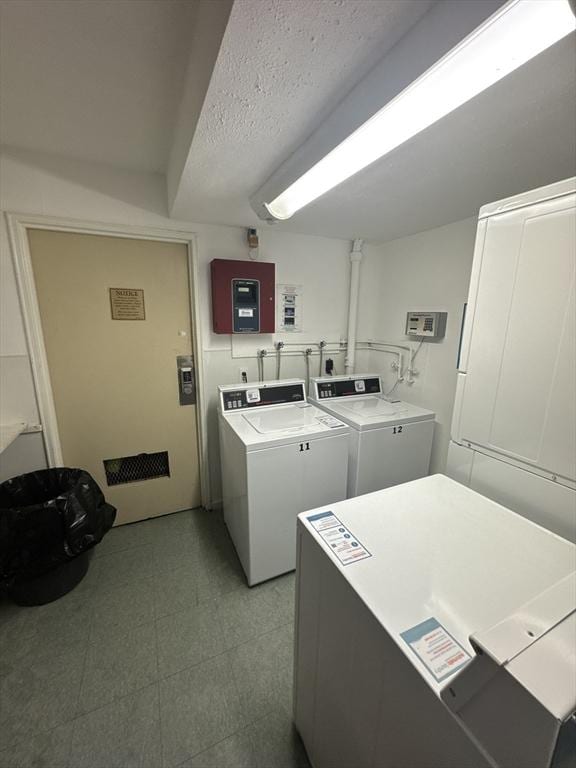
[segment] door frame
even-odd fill
[[[196,376],[197,408],[197,434],[202,506],[211,507],[211,498],[208,468],[207,401],[205,394],[204,362],[202,352],[202,322],[199,297],[198,247],[196,234],[192,232],[153,227],[103,223],[40,215],[6,212],[8,235],[24,323],[47,460],[49,467],[62,466],[63,458],[37,294],[27,233],[29,229],[38,229],[82,234],[186,244],[187,251],[192,339]]]

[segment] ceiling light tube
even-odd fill
[[[286,220],[297,211],[397,147],[497,82],[574,30],[576,21],[568,0],[510,0],[453,49],[270,202],[263,204],[273,219]]]

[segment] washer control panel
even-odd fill
[[[231,389],[221,389],[221,404],[223,412],[228,412],[257,407],[297,403],[305,401],[304,382],[285,384],[253,386]]]
[[[316,399],[334,398],[365,395],[372,395],[381,393],[380,377],[348,377],[344,379],[321,380],[314,382]]]

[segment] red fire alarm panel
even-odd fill
[[[215,333],[223,334],[242,333],[275,333],[275,264],[267,262],[258,262],[235,260],[214,259],[211,264],[213,329]]]

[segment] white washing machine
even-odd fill
[[[297,516],[301,511],[346,499],[349,427],[342,421],[307,403],[303,380],[286,380],[264,383],[219,386],[219,425],[223,494],[224,518],[250,586],[295,569]]]
[[[576,550],[574,545],[443,475],[435,475],[299,515],[295,642],[294,719],[314,768],[532,768],[568,768],[574,765],[576,724]]]
[[[327,412],[351,426],[347,496],[350,498],[423,477],[428,475],[434,427],[435,413],[399,400],[388,400],[383,397],[380,377],[375,374],[364,374],[351,376],[311,378],[311,401]]]

